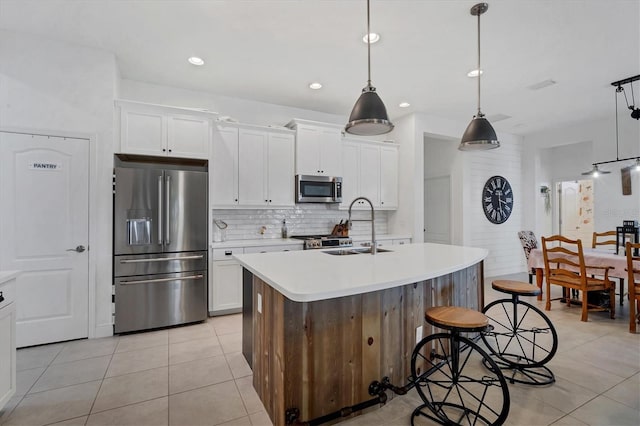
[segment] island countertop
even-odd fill
[[[376,254],[332,255],[323,252],[330,250],[315,250],[246,254],[234,256],[240,264],[290,300],[297,302],[310,302],[360,294],[392,288],[441,276],[469,267],[485,259],[488,254],[486,249],[427,243],[389,246],[391,251]]]

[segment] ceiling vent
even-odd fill
[[[548,79],[527,87],[529,88],[527,89],[534,90],[539,90],[553,85],[556,84],[556,80]]]
[[[491,122],[496,122],[512,118],[512,116],[507,115],[499,113],[498,114],[487,116],[487,119]]]

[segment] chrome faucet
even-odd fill
[[[367,198],[362,196],[354,199],[351,203],[348,210],[348,217],[349,229],[351,229],[352,223],[351,214],[352,216],[352,207],[356,201],[361,200],[368,202],[371,208],[371,216],[370,220],[364,219],[356,219],[355,221],[371,221],[371,254],[375,255],[377,251],[377,244],[375,238],[375,213],[373,205],[371,201]]]

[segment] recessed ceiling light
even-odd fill
[[[202,58],[193,56],[188,58],[189,63],[194,64],[192,65],[200,66],[204,65],[204,61]]]
[[[406,108],[410,106],[410,103],[406,102],[403,102],[399,104],[399,107],[402,108]]]
[[[483,70],[474,69],[470,71],[467,74],[468,77],[478,77],[479,73],[481,75],[483,74]]]
[[[309,83],[309,88],[314,90],[318,90],[322,88],[322,84],[318,82],[314,82],[310,84]]]
[[[370,43],[373,44],[379,41],[380,39],[380,35],[376,33],[370,33],[367,35],[366,33],[363,37],[363,42],[366,43],[370,40]]]

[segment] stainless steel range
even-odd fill
[[[329,235],[302,235],[298,236],[292,236],[291,238],[299,239],[304,241],[304,250],[313,249],[318,249],[334,247],[350,247],[353,245],[351,237],[344,237]]]

